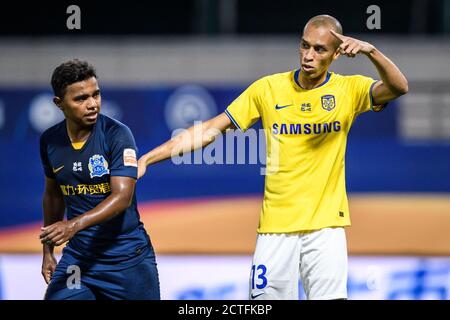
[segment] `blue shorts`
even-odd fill
[[[149,255],[136,265],[122,270],[98,270],[81,269],[75,270],[76,266],[68,264],[63,256],[60,262],[59,262],[46,291],[44,300],[103,300],[107,299],[128,300],[160,300],[159,278],[155,259],[154,255]]]

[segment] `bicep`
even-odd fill
[[[379,106],[383,105],[396,98],[397,97],[380,79],[373,87],[372,92],[373,106]]]
[[[111,194],[119,194],[128,199],[131,201],[134,192],[136,181],[134,178],[125,176],[111,176],[110,182],[111,190]]]
[[[62,220],[64,216],[65,206],[64,197],[58,185],[56,180],[51,178],[45,177],[45,187],[43,199],[44,223],[46,225]]]
[[[59,200],[63,201],[63,195],[57,183],[56,179],[48,178],[50,177],[45,177],[45,187],[44,196],[57,200]]]

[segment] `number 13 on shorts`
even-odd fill
[[[262,289],[266,287],[268,282],[266,276],[267,269],[265,265],[259,264],[261,265],[252,265],[251,272],[251,289]]]

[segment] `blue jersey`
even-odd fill
[[[81,149],[75,149],[71,142],[67,132],[65,120],[46,130],[42,135],[40,141],[40,153],[45,174],[48,178],[55,179],[64,197],[67,219],[72,219],[94,208],[109,196],[111,192],[110,180],[112,176],[124,176],[137,179],[136,146],[132,133],[128,127],[117,121],[100,114],[90,136]],[[135,193],[131,205],[123,212],[108,221],[90,227],[79,232],[72,238],[64,249],[63,254],[69,253],[76,263],[88,265],[90,269],[109,270],[126,268],[136,264],[143,260],[148,253],[153,251],[150,240],[140,219]]]

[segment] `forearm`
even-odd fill
[[[141,157],[144,159],[147,166],[167,159],[171,157],[173,147],[175,138],[174,138],[170,140],[157,147],[144,155]]]
[[[43,209],[44,223],[44,227],[63,220],[64,218],[65,207],[64,202],[60,197],[53,197],[47,194],[44,194],[43,201]],[[53,254],[54,245],[45,243],[43,245],[43,254]]]
[[[366,54],[367,56],[375,66],[381,79],[388,89],[393,93],[397,95],[405,94],[408,90],[408,83],[406,78],[397,66],[393,62],[377,49],[373,46],[373,50]]]
[[[94,225],[96,225],[109,220],[121,213],[130,206],[130,199],[131,197],[126,194],[119,192],[112,194],[94,208],[77,217],[70,220],[72,226],[75,230],[75,233]]]
[[[192,127],[184,131],[180,134],[144,155],[141,157],[144,159],[147,166],[167,159],[179,155],[204,147],[214,141],[217,136],[221,133],[218,129],[211,128],[209,122],[205,122]]]

